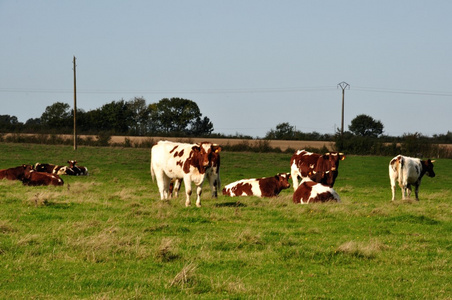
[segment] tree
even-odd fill
[[[265,139],[277,139],[281,140],[284,139],[289,140],[294,139],[296,132],[295,127],[286,122],[277,125],[275,130],[271,130],[266,134]]]
[[[45,112],[41,116],[41,121],[43,125],[54,128],[59,128],[70,127],[71,121],[71,110],[69,104],[60,102],[56,102],[50,106],[47,106]]]
[[[147,133],[148,122],[149,122],[150,111],[146,104],[145,98],[139,98],[135,97],[134,99],[127,102],[126,105],[131,115],[131,122],[129,130],[131,134],[138,135],[143,135]]]
[[[349,130],[353,133],[358,136],[369,137],[377,137],[383,133],[383,129],[384,127],[381,121],[376,121],[371,117],[367,115],[362,114],[357,116],[351,121],[351,125],[349,125]]]
[[[182,133],[190,135],[195,134],[199,135],[212,133],[213,129],[213,125],[207,117],[202,118],[202,115],[197,104],[190,100],[179,98],[164,98],[157,103],[154,107],[150,107],[152,121],[157,123],[156,126],[159,131],[166,133]]]

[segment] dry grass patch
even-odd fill
[[[10,223],[11,222],[5,221],[0,221],[0,233],[5,234],[16,232],[17,232],[17,229],[13,227]]]
[[[160,244],[155,252],[155,258],[160,261],[165,262],[173,261],[174,260],[179,258],[181,256],[177,253],[179,252],[176,245],[175,244],[174,239],[167,238],[163,238]]]
[[[336,252],[362,258],[372,259],[376,257],[378,253],[389,248],[388,246],[376,240],[372,240],[368,242],[363,242],[349,241],[340,245],[337,249]]]
[[[191,285],[195,283],[197,265],[193,263],[190,262],[182,268],[182,269],[173,279],[170,283],[170,287],[178,287],[182,289],[184,289],[188,283],[189,284]]]

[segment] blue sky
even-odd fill
[[[386,134],[392,135],[419,132],[425,135],[442,134],[452,130],[452,76],[451,1],[290,1],[238,0],[147,1],[20,1],[0,0],[0,114],[16,115],[21,122],[41,116],[46,107],[56,102],[64,102],[73,105],[73,56],[77,57],[77,106],[87,111],[113,101],[144,97],[149,105],[165,98],[178,97],[192,100],[198,104],[202,114],[212,120],[216,133],[241,134],[262,137],[279,123],[287,122],[304,132],[334,133],[341,123],[341,91],[336,85],[344,80],[351,85],[345,93],[345,130],[356,115],[366,114],[383,123]]]

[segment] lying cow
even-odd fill
[[[26,170],[27,171],[33,170],[33,166],[24,164],[24,165],[13,168],[11,168],[0,170],[0,179],[17,180],[21,180],[24,178]]]
[[[151,160],[150,169],[153,181],[156,177],[161,199],[164,200],[169,198],[169,188],[171,179],[183,179],[185,187],[186,197],[185,205],[190,207],[190,196],[192,192],[192,181],[197,187],[197,195],[196,206],[201,207],[201,200],[200,198],[202,191],[201,187],[206,175],[206,171],[212,166],[212,155],[221,151],[221,147],[211,143],[205,142],[198,144],[193,144],[179,143],[167,141],[160,141],[151,148]]]
[[[40,172],[44,172],[52,174],[63,175],[65,171],[61,170],[63,167],[64,166],[54,165],[56,164],[40,163],[39,162],[35,164],[34,169],[35,171]]]
[[[69,167],[65,169],[67,175],[73,175],[77,176],[82,175],[88,175],[88,168],[83,166],[77,166],[77,161],[75,160],[68,160],[67,162],[69,165]]]
[[[280,173],[272,177],[267,177],[255,179],[243,179],[229,184],[224,187],[222,191],[223,195],[232,196],[230,197],[239,196],[247,196],[270,197],[274,197],[278,195],[282,190],[290,187],[289,179],[291,175],[288,173]]]
[[[291,167],[291,175],[293,182],[293,187],[295,191],[298,187],[298,182],[299,176],[301,179],[308,178],[316,182],[324,184],[333,187],[338,173],[339,161],[345,159],[345,155],[343,153],[333,152],[322,154],[313,153],[305,150],[298,150],[292,155],[290,163]]]
[[[391,160],[389,164],[389,174],[391,186],[392,194],[392,201],[396,200],[395,199],[396,182],[397,180],[402,192],[402,199],[406,199],[406,193],[410,199],[411,191],[411,185],[415,185],[415,192],[416,200],[419,200],[418,195],[419,188],[422,178],[425,174],[430,177],[435,177],[435,174],[433,170],[433,161],[429,159],[427,160],[421,160],[418,158],[413,158],[405,156],[399,155]]]
[[[64,182],[60,177],[60,176],[56,174],[52,174],[44,172],[38,172],[33,170],[29,170],[25,172],[25,175],[22,181],[24,185],[31,186],[47,186],[49,185],[60,186],[64,184]]]
[[[341,201],[339,196],[334,189],[326,185],[319,183],[317,183],[308,178],[304,178],[293,195],[293,202],[296,203],[306,204],[311,203],[320,202],[335,201],[339,202]]]

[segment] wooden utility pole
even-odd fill
[[[338,84],[338,88],[339,86],[342,90],[342,109],[341,126],[341,137],[343,137],[344,127],[344,106],[345,90],[346,88],[350,88],[350,86],[349,84],[345,82],[342,82]]]
[[[77,133],[76,120],[77,102],[76,83],[76,58],[74,55],[73,59],[73,63],[74,81],[74,106],[73,111],[74,121],[73,125],[74,131],[74,150],[77,150]]]

